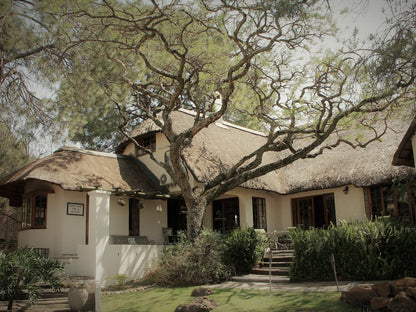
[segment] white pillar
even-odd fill
[[[110,208],[110,192],[99,190],[89,192],[90,207],[89,205],[89,239],[90,243],[95,250],[94,254],[95,258],[90,260],[95,262],[95,280],[101,282],[104,280],[104,270],[103,261],[106,249],[109,243]]]

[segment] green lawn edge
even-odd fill
[[[207,296],[218,303],[218,307],[213,310],[215,312],[235,312],[278,311],[297,312],[330,311],[344,312],[361,311],[361,307],[353,307],[340,301],[341,292],[294,292],[270,291],[251,289],[223,288],[214,288],[215,293]],[[155,287],[140,292],[108,295],[103,295],[102,308],[103,312],[117,311],[126,312],[132,312],[175,311],[176,307],[181,304],[190,302],[195,298],[191,296],[192,290],[196,287],[168,288],[163,288]]]

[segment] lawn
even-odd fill
[[[215,289],[215,293],[208,297],[220,304],[213,312],[219,312],[266,311],[274,312],[283,311],[292,312],[335,311],[339,312],[356,311],[361,311],[361,308],[354,308],[339,301],[340,293],[301,293],[269,291],[263,291],[236,289]],[[118,311],[130,312],[161,311],[173,312],[179,304],[191,302],[194,298],[190,296],[194,287],[189,287],[185,288],[152,288],[142,292],[103,296],[103,312]]]

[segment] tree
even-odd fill
[[[1,112],[0,123],[10,131],[19,142],[23,143],[29,152],[29,143],[35,140],[37,132],[41,127],[48,128],[51,124],[52,119],[45,111],[45,104],[36,92],[35,81],[39,82],[43,80],[41,60],[54,57],[55,40],[51,37],[57,33],[53,31],[54,18],[46,13],[41,5],[37,2],[18,0],[7,0],[0,3],[0,29],[0,104]]]
[[[28,154],[26,147],[21,141],[19,142],[8,127],[4,124],[0,122],[0,136],[1,140],[0,149],[0,181],[8,175],[30,162],[31,158]],[[20,229],[20,225],[21,221],[18,215],[19,210],[9,207],[9,201],[5,198],[0,198],[0,228],[1,226],[6,239],[5,244],[0,249],[5,248],[14,248],[15,242],[17,242],[17,230]]]
[[[57,94],[58,112],[62,120],[70,125],[70,129],[79,129],[71,135],[87,145],[101,143],[104,149],[116,138],[114,131],[104,131],[103,140],[90,139],[99,136],[101,130],[117,126],[127,138],[132,128],[144,120],[151,120],[160,128],[169,142],[170,148],[163,159],[156,159],[151,151],[145,150],[155,162],[165,169],[179,187],[188,209],[188,235],[194,239],[201,230],[202,220],[207,205],[219,196],[249,180],[286,166],[301,158],[318,157],[325,149],[334,148],[340,144],[363,147],[382,136],[388,126],[387,119],[393,109],[399,108],[414,86],[414,26],[399,42],[412,38],[407,44],[409,54],[397,61],[396,54],[387,54],[398,46],[391,35],[377,42],[380,49],[366,50],[352,46],[322,54],[315,48],[324,37],[334,33],[326,1],[283,0],[277,1],[234,0],[205,1],[172,0],[161,2],[153,0],[148,2],[107,0],[96,2],[55,0],[47,13],[60,23],[55,28],[65,34],[66,49],[60,50],[60,67],[45,72],[50,79],[59,82]],[[267,131],[267,139],[263,145],[231,166],[223,169],[212,179],[194,186],[190,181],[182,151],[200,131],[227,114],[235,120],[251,121],[257,119],[256,126]],[[182,107],[191,108],[197,113],[192,126],[177,133],[169,115]],[[370,131],[373,135],[365,138],[351,137],[340,130],[357,125]],[[279,153],[274,162],[265,164],[261,161],[266,153]],[[374,118],[387,120],[383,129],[376,129],[373,123]],[[398,53],[404,50],[394,49]]]
[[[14,300],[21,294],[25,288],[28,292],[30,303],[34,302],[39,298],[40,282],[46,283],[50,283],[54,290],[60,287],[59,279],[55,274],[63,271],[63,267],[56,261],[55,262],[41,256],[31,249],[23,248],[16,251],[8,253],[0,252],[0,299],[8,301],[8,310],[12,310]]]

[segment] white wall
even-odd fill
[[[266,208],[267,230],[268,232],[272,232],[275,230],[277,230],[275,222],[277,212],[279,208],[279,195],[275,194],[275,193],[257,190],[251,190],[243,188],[236,188],[217,199],[222,199],[234,197],[238,197],[239,201],[240,223],[240,227],[253,227],[253,221],[252,198],[254,197],[265,198],[266,202]],[[213,219],[212,204],[207,209],[207,210],[204,216],[204,227],[212,230],[213,224]]]
[[[110,235],[129,235],[129,198],[121,196],[111,196],[110,201]],[[118,200],[124,200],[124,206],[118,204]]]
[[[158,257],[163,246],[153,245],[109,245],[111,205],[117,202],[111,197],[110,192],[97,190],[89,193],[90,197],[90,244],[87,246],[79,246],[78,251],[78,257],[69,260],[66,269],[67,274],[78,275],[86,275],[92,277],[105,284],[106,279],[117,274],[126,274],[132,279],[136,279],[142,277],[148,269]],[[117,212],[113,215],[116,215],[120,212]]]
[[[156,263],[164,246],[160,245],[107,245],[104,250],[99,265],[102,269],[100,273],[102,277],[101,281],[105,283],[110,281],[106,279],[117,274],[125,274],[129,276],[129,280],[139,279],[145,275],[149,268]],[[78,257],[75,259],[69,259],[65,265],[65,273],[69,275],[80,276],[87,276],[95,279],[96,267],[96,262],[91,260],[95,258],[95,248],[90,245],[80,245],[78,249]]]
[[[86,194],[81,192],[70,192],[62,190],[59,186],[37,182],[29,182],[26,187],[25,192],[30,192],[46,190],[51,190],[55,193],[49,193],[47,197],[47,216],[46,229],[35,229],[21,230],[18,235],[18,244],[20,248],[26,246],[36,248],[49,248],[50,257],[59,257],[63,254],[72,254],[76,253],[78,244],[83,244],[85,241],[86,215],[85,217],[86,203]],[[84,204],[84,216],[79,216],[67,215],[67,202]]]
[[[167,201],[157,200],[144,200],[144,208],[140,210],[140,234],[149,237],[147,238],[157,244],[162,244],[164,240],[163,238],[162,227],[167,227]],[[163,211],[157,211],[156,208],[161,209]]]

